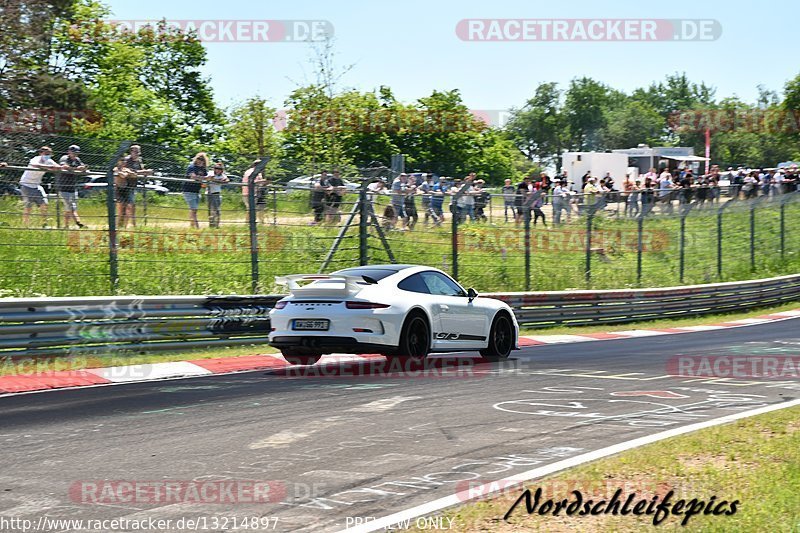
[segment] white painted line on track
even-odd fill
[[[638,447],[699,430],[770,412],[800,405],[799,399],[724,416],[706,421],[668,430],[616,444],[524,472],[484,485],[487,490],[475,496],[483,497],[499,490],[507,490],[515,484],[519,484],[602,458]],[[434,513],[443,509],[468,502],[468,490],[460,494],[455,494],[445,497],[370,521],[364,524],[342,530],[351,533],[367,533],[395,526],[401,522]]]
[[[110,367],[86,370],[86,372],[91,373],[115,383],[157,380],[166,378],[190,376],[199,376],[212,374],[211,371],[194,364],[187,361],[181,361],[177,362],[171,362],[133,365]]]

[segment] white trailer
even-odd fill
[[[621,189],[626,175],[629,171],[628,166],[628,155],[618,153],[587,152],[565,152],[562,156],[562,169],[568,172],[568,180],[573,183],[570,188],[579,192],[582,186],[582,177],[587,171],[599,180],[605,177],[608,172],[613,179],[617,189]]]

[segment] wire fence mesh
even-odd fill
[[[99,294],[237,294],[275,291],[274,277],[291,273],[329,271],[358,265],[393,262],[430,265],[455,274],[461,283],[482,291],[543,290],[661,286],[737,280],[796,272],[800,263],[798,233],[791,230],[800,213],[800,196],[790,190],[746,200],[722,188],[704,195],[677,191],[669,201],[659,201],[656,193],[599,195],[542,196],[540,202],[522,203],[497,190],[477,188],[445,177],[411,174],[403,187],[397,173],[378,163],[368,168],[331,168],[283,160],[258,160],[264,170],[254,173],[252,156],[212,154],[203,165],[189,166],[198,155],[141,144],[141,166],[117,156],[131,154],[131,143],[25,133],[0,133],[0,212],[0,296],[79,296]],[[72,145],[80,145],[76,155],[88,170],[68,162],[66,167],[34,168],[42,146],[51,147],[53,161],[60,161]],[[125,182],[122,166],[149,170]]]

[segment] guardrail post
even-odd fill
[[[587,207],[586,238],[585,261],[585,279],[586,287],[590,289],[591,283],[591,262],[592,230],[593,219],[597,204],[593,204]]]
[[[367,194],[367,186],[369,179],[362,180],[359,192],[359,248],[359,265],[366,266],[369,262],[368,254],[367,233],[368,219],[370,215]]]
[[[256,210],[256,179],[263,171],[270,159],[270,156],[265,156],[255,166],[250,175],[248,187],[248,222],[250,242],[251,270],[251,290],[252,294],[258,294],[260,291],[259,274],[259,260],[257,223]]]
[[[115,190],[114,169],[119,160],[132,144],[132,141],[123,141],[120,145],[114,157],[108,164],[106,175],[106,202],[108,221],[109,243],[109,275],[111,294],[117,294],[119,280],[118,269],[118,244],[116,222],[115,195]]]

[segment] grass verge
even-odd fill
[[[697,515],[690,517],[685,528],[681,526],[682,516],[669,516],[657,529],[717,532],[797,531],[800,523],[800,407],[794,407],[695,432],[691,434],[669,439],[569,470],[525,485],[532,493],[542,487],[542,502],[551,497],[557,501],[569,497],[571,490],[581,490],[585,498],[589,492],[595,500],[612,497],[615,490],[621,487],[626,495],[636,491],[635,501],[659,495],[660,502],[669,490],[675,491],[672,501],[698,499],[708,501],[716,495],[715,502],[740,500],[735,514],[729,516]],[[465,505],[445,512],[443,516],[452,519],[452,530],[468,532],[567,531],[591,532],[600,531],[630,532],[655,529],[652,516],[615,515],[577,516],[526,514],[524,501],[505,522],[503,517],[522,491],[515,490],[496,498]]]

